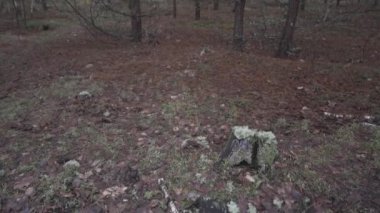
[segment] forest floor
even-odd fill
[[[318,22],[317,11],[301,11],[294,41],[301,49],[299,55],[286,59],[273,58],[277,46],[283,12],[278,6],[267,6],[269,13],[267,31],[253,24],[262,19],[258,10],[248,7],[246,13],[246,47],[244,52],[233,51],[230,44],[233,17],[229,7],[222,5],[219,11],[202,11],[202,20],[193,22],[191,14],[179,14],[176,21],[169,16],[154,17],[144,21],[146,25],[158,29],[153,42],[146,39],[141,43],[92,38],[85,30],[66,19],[58,17],[33,20],[34,30],[17,30],[2,18],[0,32],[0,211],[5,212],[103,212],[164,212],[167,206],[157,182],[158,178],[164,178],[178,208],[183,210],[195,196],[207,196],[220,201],[235,201],[244,213],[249,203],[255,206],[259,212],[380,212],[380,12],[343,12],[351,10],[348,6],[334,13],[330,21]],[[271,174],[264,176],[249,168],[241,167],[214,171],[213,166],[227,141],[232,127],[237,125],[270,131],[276,135],[280,155]],[[206,137],[209,146],[182,147],[184,140],[195,140],[200,136]],[[38,29],[42,23],[49,23],[51,29],[44,31]],[[81,164],[66,168],[67,162]]]

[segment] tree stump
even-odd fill
[[[239,165],[244,162],[256,169],[260,172],[266,172],[270,170],[274,162],[278,155],[277,145],[277,141],[275,136],[272,132],[262,131],[254,129],[250,129],[246,126],[234,126],[232,133],[227,145],[223,151],[220,156],[220,162],[226,163],[230,166],[235,166]]]

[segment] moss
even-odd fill
[[[60,98],[71,98],[77,95],[82,91],[87,91],[92,95],[98,95],[102,93],[103,91],[103,85],[97,82],[94,82],[88,79],[86,79],[81,76],[65,76],[67,77],[62,77],[56,80],[48,87],[40,89],[38,95],[42,97],[43,98],[49,98],[53,97]]]
[[[243,160],[250,164],[252,164],[256,167],[260,168],[260,171],[268,171],[274,162],[278,155],[277,145],[277,141],[275,135],[271,132],[261,131],[254,129],[250,129],[246,126],[234,126],[233,129],[233,134],[236,139],[245,141],[238,142],[240,144],[232,144],[235,142],[231,140],[229,147],[228,146],[223,154],[223,158],[227,157],[231,160],[232,164],[230,165],[236,165]],[[246,141],[252,144],[245,148],[234,147],[236,146],[247,146]],[[226,152],[232,152],[229,154]],[[250,160],[253,159],[253,162]]]
[[[1,101],[0,102],[0,120],[5,122],[7,121],[11,121],[17,119],[17,117],[31,110],[32,110],[32,108],[36,106],[37,102],[37,100],[33,98],[28,98],[16,97],[16,95],[13,95],[13,96],[6,98]]]
[[[256,130],[252,130],[247,127],[249,126],[236,126],[234,127],[233,128],[233,133],[236,138],[240,140],[241,139],[249,138],[251,137],[255,137],[255,136],[257,132]]]

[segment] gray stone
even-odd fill
[[[262,172],[270,170],[274,162],[278,155],[277,145],[277,141],[275,135],[271,132],[262,131],[254,129],[250,129],[246,126],[234,126],[233,129],[232,135],[225,148],[221,154],[220,158],[220,162],[225,162],[231,166],[235,166],[240,164],[244,162],[252,166]]]
[[[78,161],[74,160],[69,160],[71,161],[67,161],[63,166],[65,168],[78,168],[80,167],[80,163]]]
[[[30,187],[26,189],[25,194],[27,197],[31,197],[33,194],[34,196],[35,190],[33,187]]]
[[[87,91],[81,91],[78,95],[83,97],[84,96],[91,97],[91,94]]]
[[[0,172],[0,178],[5,176],[5,170],[1,169]]]

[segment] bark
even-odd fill
[[[177,16],[177,1],[175,0],[173,0],[173,18],[176,18]]]
[[[235,0],[235,14],[234,21],[233,38],[233,42],[234,48],[240,51],[242,50],[244,42],[243,40],[244,22],[244,11],[246,0]]]
[[[213,0],[213,10],[218,10],[219,8],[219,0]]]
[[[19,11],[20,11],[18,7],[17,1],[15,0],[12,1],[15,14],[15,17],[18,28],[20,25],[20,16]]]
[[[27,25],[26,13],[26,9],[25,0],[21,0],[22,10],[23,24],[24,27],[28,26]]]
[[[29,12],[33,13],[34,12],[34,8],[35,0],[31,0],[31,6],[30,7],[31,11]]]
[[[303,11],[305,10],[306,2],[306,0],[301,0],[300,5],[300,10]]]
[[[132,40],[136,42],[141,42],[142,38],[142,28],[141,13],[140,0],[130,0],[129,3],[129,7],[131,11],[131,18],[132,36]]]
[[[195,20],[200,20],[200,0],[195,0]]]
[[[282,34],[277,55],[279,57],[284,57],[288,56],[289,51],[291,47],[293,41],[293,37],[298,13],[298,11],[300,0],[289,0],[288,7],[288,12],[286,21]]]
[[[47,11],[48,9],[46,0],[41,0],[41,4],[44,11]]]

